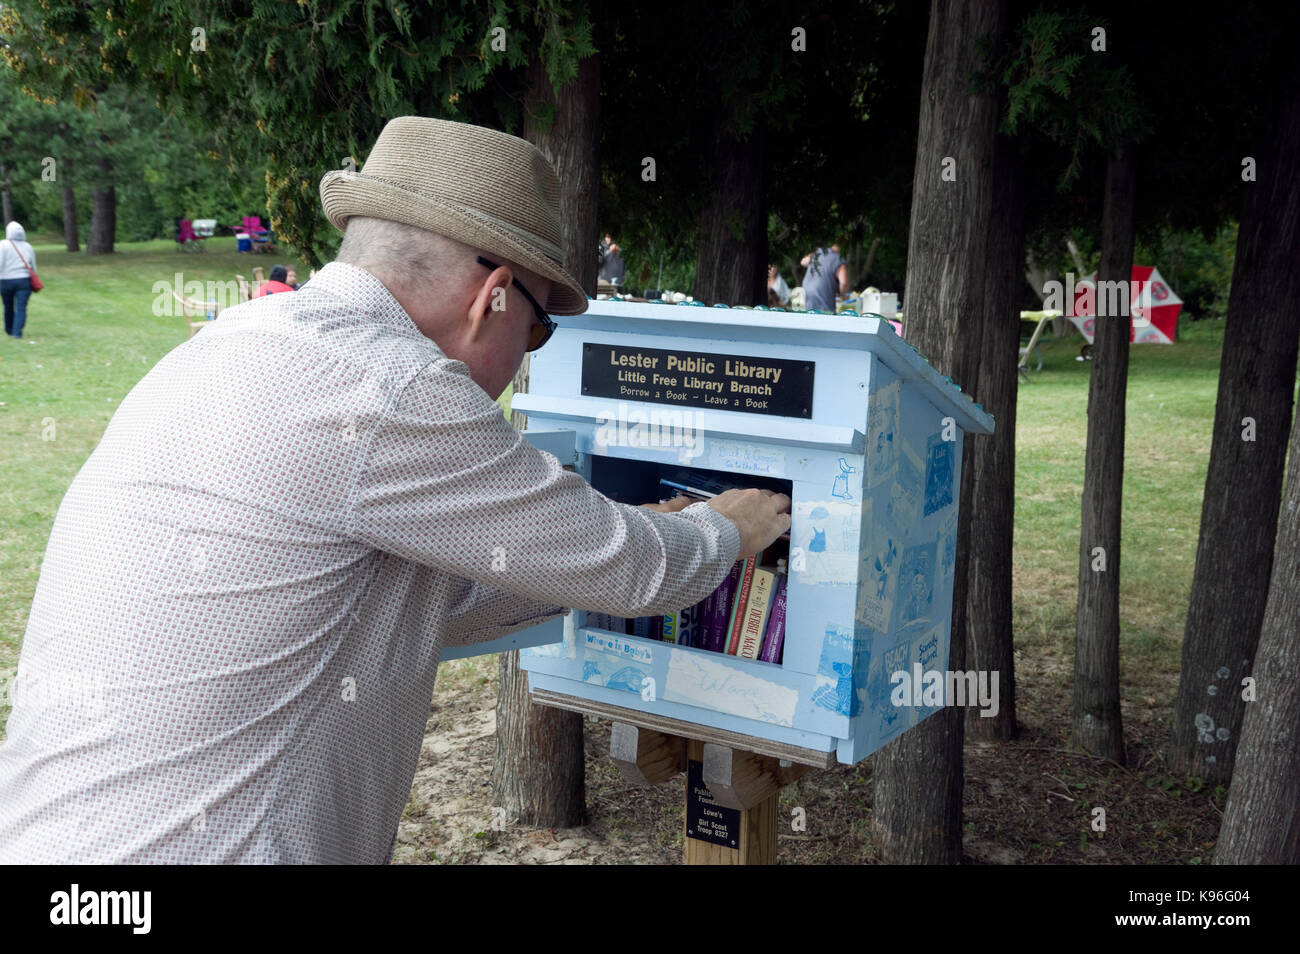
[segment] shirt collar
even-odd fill
[[[369,316],[382,320],[426,341],[430,341],[419,329],[413,320],[383,283],[369,271],[351,264],[334,261],[325,265],[302,288],[321,292],[343,299]]]

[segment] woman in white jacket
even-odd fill
[[[26,306],[32,290],[29,268],[34,271],[36,266],[34,248],[27,242],[24,228],[18,222],[9,222],[6,228],[6,239],[0,246],[0,295],[3,299],[5,333],[20,339],[26,320]]]

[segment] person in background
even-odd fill
[[[27,303],[32,293],[32,288],[29,268],[34,272],[36,264],[34,250],[27,241],[23,226],[17,222],[9,222],[6,227],[5,241],[0,244],[0,295],[3,299],[5,333],[21,340],[26,320]]]
[[[291,266],[287,266],[287,276],[284,283],[288,284],[294,291],[298,290],[300,286],[297,278],[295,269]]]
[[[606,232],[601,247],[601,261],[597,279],[615,284],[622,284],[626,273],[626,267],[622,257],[620,247],[613,242],[610,234]]]
[[[791,296],[791,291],[788,285],[780,274],[775,265],[769,265],[767,281],[768,293],[768,307],[783,307],[788,306]]]
[[[297,289],[287,282],[288,271],[285,266],[276,264],[270,271],[268,279],[258,290],[255,297],[259,297],[280,292],[291,292]]]
[[[847,294],[849,286],[848,271],[840,255],[840,247],[835,243],[828,248],[819,248],[802,259],[801,264],[807,268],[803,282],[805,309],[833,313],[836,309],[836,296]]]

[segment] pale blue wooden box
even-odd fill
[[[553,341],[532,357],[529,392],[515,396],[513,406],[528,415],[528,438],[613,496],[618,473],[657,474],[659,467],[681,466],[789,480],[793,503],[785,649],[782,664],[767,663],[589,628],[586,610],[510,636],[496,649],[530,645],[520,655],[533,688],[823,752],[834,752],[841,763],[856,763],[936,710],[891,702],[891,673],[947,669],[956,527],[963,434],[992,434],[993,419],[878,318],[596,301],[583,316],[561,318]],[[811,407],[806,418],[583,394],[583,354],[611,346],[733,358],[804,362],[812,368]],[[675,412],[689,423],[690,446],[642,446]],[[635,466],[598,461],[602,457],[641,462]],[[610,424],[627,421],[626,434]]]

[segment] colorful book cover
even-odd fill
[[[738,648],[736,654],[740,658],[757,659],[761,648],[767,619],[771,604],[777,575],[774,569],[760,568],[754,570],[743,621]]]
[[[701,645],[700,639],[703,621],[703,601],[682,610],[679,622],[678,645],[695,648]]]
[[[727,654],[736,655],[739,648],[749,596],[749,592],[753,582],[753,575],[756,568],[758,556],[756,554],[744,560],[739,583],[737,587],[728,623],[726,649]]]
[[[787,599],[787,577],[779,574],[775,586],[772,605],[767,624],[762,648],[759,657],[760,661],[778,663],[782,661]]]
[[[670,643],[678,643],[681,611],[677,611],[664,614],[662,618],[662,641]]]
[[[737,562],[733,566],[728,575],[715,591],[712,597],[713,601],[709,620],[706,628],[704,649],[716,652],[725,652],[731,604],[738,586],[743,562]]]

